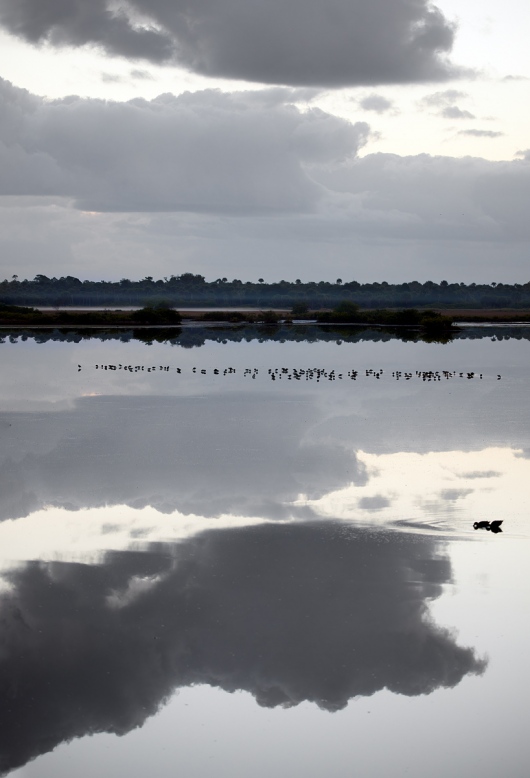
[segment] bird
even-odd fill
[[[491,522],[483,520],[479,522],[474,522],[473,527],[475,530],[480,529],[484,529],[491,532],[496,533],[502,532],[500,525],[504,522],[501,520],[495,520]]]

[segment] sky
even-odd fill
[[[426,0],[214,0],[25,0],[0,0],[0,277],[46,275],[113,280],[198,273],[213,281],[219,277],[274,280],[442,281],[527,283],[528,279],[530,156],[528,101],[530,66],[527,38],[530,10],[521,0],[429,4]]]

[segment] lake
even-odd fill
[[[530,593],[528,499],[530,479],[530,329],[473,327],[446,343],[425,342],[412,335],[303,327],[274,329],[193,327],[172,333],[2,332],[0,387],[0,770],[18,778],[185,776],[189,778],[302,775],[307,778],[365,776],[525,776],[530,758],[527,718]],[[476,522],[501,522],[501,533],[473,527]]]

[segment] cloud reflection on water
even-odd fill
[[[384,688],[410,697],[457,685],[466,674],[481,674],[487,665],[471,649],[459,646],[451,633],[437,626],[429,616],[428,604],[451,579],[450,565],[442,545],[430,537],[370,531],[326,521],[207,531],[178,545],[152,545],[143,553],[110,553],[102,564],[30,563],[8,573],[11,587],[1,598],[2,642],[0,657],[0,690],[4,703],[0,711],[0,767],[8,771],[72,738],[103,731],[123,734],[140,725],[179,687],[205,683],[231,692],[246,690],[264,707],[293,706],[307,700],[330,712],[342,709],[353,697],[370,695]]]
[[[460,517],[466,526],[477,518],[498,519],[503,513],[509,496],[511,518],[523,517],[527,498],[522,485],[530,478],[530,460],[522,455],[529,431],[512,412],[509,426],[502,414],[489,413],[484,401],[476,404],[474,426],[451,415],[456,405],[443,408],[444,394],[439,397],[437,420],[426,420],[428,401],[420,395],[395,396],[393,403],[372,393],[361,407],[357,395],[340,394],[338,404],[312,394],[290,397],[255,390],[202,396],[88,397],[77,400],[73,408],[54,412],[19,412],[0,415],[0,520],[36,516],[45,509],[61,508],[74,513],[88,508],[109,511],[115,506],[125,506],[136,511],[150,507],[160,514],[269,520],[307,519],[323,517],[381,521],[442,519],[453,523]],[[457,405],[464,414],[474,412],[469,402]],[[490,445],[507,437],[512,445]],[[172,532],[154,539],[173,539]]]
[[[323,414],[311,398],[293,401],[257,393],[253,396],[240,394],[203,397],[91,397],[78,400],[74,409],[53,413],[6,413],[11,428],[0,437],[0,519],[21,517],[49,505],[72,509],[122,504],[139,509],[149,504],[165,514],[176,510],[214,517],[226,512],[277,519],[286,518],[291,512],[286,506],[302,493],[314,499],[349,482],[364,483],[364,468],[359,465],[351,445],[312,437],[311,429]],[[293,510],[303,517],[311,514],[307,507]]]

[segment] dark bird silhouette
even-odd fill
[[[487,521],[474,522],[473,526],[475,530],[480,529],[484,529],[491,532],[496,533],[502,532],[500,525],[503,523],[502,520],[495,520],[491,522]]]
[[[490,523],[489,529],[491,532],[496,533],[502,532],[500,525],[503,523],[502,520],[495,520]]]

